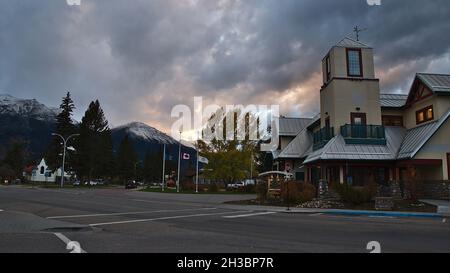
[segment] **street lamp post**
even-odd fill
[[[74,137],[79,136],[79,134],[75,134],[68,136],[70,137],[65,138],[61,135],[56,133],[52,133],[53,136],[57,136],[61,138],[63,141],[63,157],[61,177],[61,187],[62,189],[64,185],[65,169],[64,171],[65,165],[65,160],[66,154],[67,144],[70,139]]]
[[[161,187],[162,185],[162,190],[164,193],[165,189],[165,169],[166,153],[166,144],[164,144],[163,147],[163,159],[162,166],[163,164],[162,169],[162,182]]]
[[[200,135],[198,131],[197,134],[197,143],[196,147],[197,153],[196,160],[197,158],[196,165],[196,193],[200,192],[198,190],[199,183],[198,185],[199,175],[199,145]]]
[[[251,153],[251,160],[250,164],[251,162],[250,171],[250,179],[252,183],[253,181],[253,162],[254,158],[253,151]]]
[[[178,165],[178,169],[177,176],[178,174],[177,183],[177,193],[181,192],[180,191],[180,177],[181,161],[181,139],[182,131],[180,131],[179,148],[179,152]]]

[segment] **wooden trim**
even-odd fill
[[[447,153],[447,169],[448,175],[447,180],[450,180],[450,153]]]
[[[362,54],[362,50],[359,48],[346,48],[346,54],[347,72],[347,76],[350,77],[354,77],[363,78],[364,76],[363,71]],[[351,51],[358,51],[359,55],[359,59],[360,73],[359,75],[352,75],[350,74],[349,59],[349,52]]]
[[[370,81],[377,82],[381,81],[379,79],[363,78],[355,78],[337,77],[332,77],[331,80],[326,83],[323,84],[320,90],[321,93],[333,80],[339,80],[356,81]]]
[[[418,79],[415,79],[412,86],[410,93],[407,100],[406,107],[409,107],[413,105],[418,102],[422,101],[434,95],[434,93],[424,84]]]
[[[442,160],[440,159],[414,159],[412,160],[407,160],[401,161],[397,163],[397,166],[401,166],[418,165],[424,165],[429,166],[438,165],[442,165]]]
[[[433,105],[431,105],[416,111],[416,123],[417,125],[421,124],[434,120],[434,109]],[[432,111],[432,115],[429,119],[426,115],[429,109],[433,110]],[[423,121],[419,121],[419,114],[422,113],[424,114],[424,119]]]
[[[361,126],[362,125],[367,125],[367,117],[366,113],[353,112],[350,114],[351,124],[354,125],[355,125],[354,120],[356,118],[361,118],[362,122]]]

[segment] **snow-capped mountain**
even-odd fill
[[[125,135],[127,135],[131,138],[135,140],[141,140],[161,144],[177,144],[178,142],[174,139],[168,135],[146,124],[139,122],[133,122],[128,124],[114,128],[112,130],[113,134],[117,134],[121,132]]]
[[[133,143],[138,156],[142,159],[144,159],[147,153],[162,153],[163,144],[166,144],[166,153],[169,158],[178,158],[179,142],[170,136],[146,124],[138,122],[134,122],[114,128],[111,130],[114,148],[117,152],[123,139],[128,136]],[[193,149],[192,144],[188,144],[182,140],[182,153],[188,153],[195,154],[195,149]]]
[[[21,99],[8,95],[0,95],[0,159],[5,155],[11,144],[18,141],[25,143],[27,151],[32,158],[41,157],[46,150],[52,138],[51,134],[54,130],[56,122],[56,117],[58,113],[57,109],[48,107],[34,99]]]
[[[59,112],[58,108],[50,108],[39,102],[35,99],[21,99],[8,95],[4,94],[0,94],[0,115],[5,115],[27,117],[32,118],[43,121],[54,121]]]

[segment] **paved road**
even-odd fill
[[[224,201],[251,198],[251,196],[219,195],[182,195],[132,192],[119,189],[100,189],[94,190],[72,189],[60,190],[14,187],[0,187],[0,252],[22,252],[67,253],[66,244],[71,241],[79,242],[81,251],[91,253],[102,252],[161,253],[181,252],[198,253],[222,252],[245,253],[280,252],[367,252],[366,246],[369,241],[377,241],[381,243],[383,252],[450,252],[450,223],[437,219],[382,218],[334,216],[318,214],[289,214],[266,211],[252,211],[249,207],[223,205]]]

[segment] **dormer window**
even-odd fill
[[[363,77],[362,62],[362,56],[361,49],[347,49],[347,73],[349,77]]]

